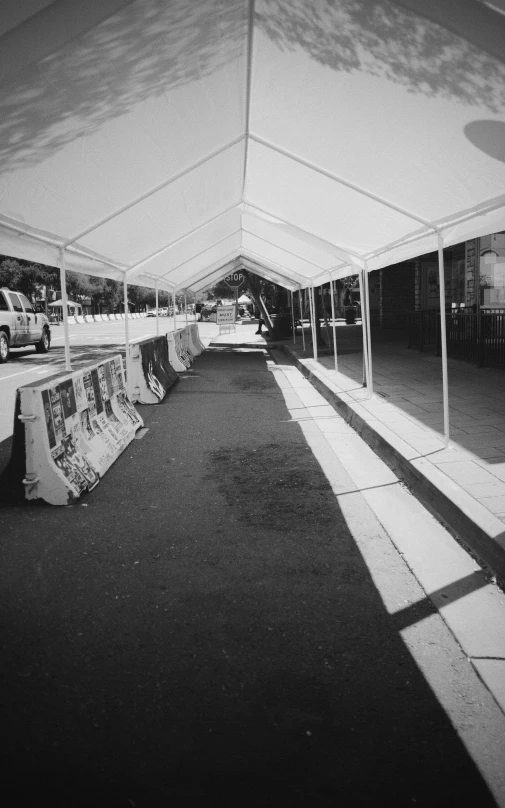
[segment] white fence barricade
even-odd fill
[[[132,400],[145,404],[156,404],[161,402],[171,387],[179,381],[177,373],[172,366],[169,359],[169,350],[167,337],[163,335],[157,337],[140,339],[130,343],[129,350],[130,361],[129,365],[131,376],[130,387]]]
[[[68,318],[68,323],[71,324],[76,324],[77,322],[76,317],[72,315],[69,315]]]
[[[80,324],[84,324],[85,320],[83,315],[76,315],[75,318],[76,322]]]
[[[122,361],[119,355],[72,372],[64,372],[48,380],[21,387],[17,394],[13,450],[10,466],[14,471],[21,470],[26,499],[42,499],[53,505],[66,505],[78,499],[82,493],[93,488],[107,470],[133,439],[143,422],[127,395]],[[24,465],[14,452],[25,444]],[[20,440],[19,430],[25,431]]]
[[[89,323],[91,323],[95,321],[94,316],[92,315],[86,314],[88,315],[84,315],[84,322]]]

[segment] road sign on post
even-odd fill
[[[224,280],[231,289],[237,290],[245,281],[245,277],[243,273],[239,271],[232,273],[225,277]]]

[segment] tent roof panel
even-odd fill
[[[383,246],[401,235],[418,229],[419,223],[346,186],[339,183],[323,172],[312,168],[253,141],[249,145],[247,170],[246,201],[263,207],[267,205],[278,215],[294,224],[307,228],[322,239],[334,240],[345,249],[350,249],[363,256],[377,245]]]
[[[240,202],[242,188],[244,145],[243,140],[227,148],[171,182],[163,188],[130,208],[79,240],[80,244],[101,253],[107,253],[112,243],[114,254],[120,256],[121,261],[133,265],[169,242],[179,239],[186,233],[194,231],[204,222],[217,216],[223,211]]]
[[[77,0],[6,2],[5,26],[0,29],[0,252],[55,265],[60,247],[75,242],[67,251],[67,265],[79,271],[115,278],[126,277],[149,284],[199,285],[240,261],[289,286],[308,285],[317,277],[351,271],[354,265],[375,269],[437,248],[437,228],[441,228],[446,245],[505,228],[505,57],[499,43],[505,41],[505,16],[476,0],[460,0],[457,6],[422,0],[300,0],[170,0],[91,0],[76,14]]]
[[[488,157],[477,149],[464,132],[475,120],[505,115],[505,66],[439,25],[399,8],[396,3],[381,2],[371,15],[369,3],[314,3],[314,13],[295,4],[289,25],[271,32],[280,15],[279,7],[268,12],[270,4],[260,3],[263,22],[256,33],[252,99],[251,132],[259,137],[429,221],[438,220],[453,210],[465,208],[490,196],[500,193],[505,179],[505,163],[497,164],[494,180],[487,176]],[[407,178],[411,179],[416,188],[415,196]]]

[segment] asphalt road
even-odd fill
[[[496,804],[460,737],[467,721],[481,734],[483,759],[492,755],[489,697],[468,680],[469,665],[453,641],[377,522],[363,505],[360,535],[353,534],[297,422],[292,421],[263,351],[238,352],[222,349],[205,352],[160,406],[139,408],[150,431],[132,443],[93,491],[73,506],[61,508],[32,504],[1,508],[0,599],[3,618],[2,657],[4,763],[7,773],[0,787],[9,804],[66,806],[264,806],[488,806]],[[404,640],[405,621],[389,613],[376,581],[382,576],[391,592],[409,599],[409,625],[415,629],[411,646]],[[442,706],[436,688],[458,697],[459,730]],[[366,539],[381,555],[373,575],[358,547]],[[431,666],[431,681],[423,674],[423,665]]]

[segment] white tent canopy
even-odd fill
[[[48,304],[51,307],[58,307],[62,308],[64,304],[62,299],[59,299],[55,301]],[[81,304],[76,303],[70,300],[66,300],[66,304],[68,307],[76,309],[81,307]]]
[[[4,0],[0,25],[0,73],[2,84],[0,127],[0,253],[56,265],[64,248],[67,268],[151,287],[203,289],[236,268],[246,267],[291,289],[305,288],[362,269],[371,270],[438,249],[440,233],[445,246],[505,227],[505,17],[500,11],[502,0],[441,3],[434,0],[135,0]]]

